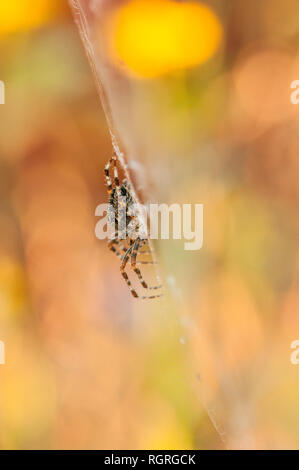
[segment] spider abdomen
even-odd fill
[[[119,187],[119,192],[114,188],[111,193],[109,199],[109,204],[107,213],[108,221],[111,225],[115,224],[115,228],[121,227],[122,229],[127,228],[133,218],[131,214],[134,202],[130,193],[129,188],[129,182],[125,182]],[[120,194],[120,197],[117,195]]]

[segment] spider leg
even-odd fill
[[[105,166],[104,171],[108,189],[108,194],[110,194],[113,188],[113,185],[118,188],[120,186],[118,174],[117,165],[117,158],[115,152],[114,152],[112,156]],[[113,182],[110,175],[110,170],[112,165],[113,167]]]
[[[158,263],[154,261],[138,261],[137,263],[136,261],[136,265],[155,265]]]
[[[131,257],[131,266],[133,270],[136,274],[141,284],[145,289],[154,290],[161,289],[162,287],[161,285],[153,286],[148,286],[144,279],[143,278],[141,272],[136,266],[136,261],[139,247],[142,243],[140,239],[137,239],[134,244],[133,247]],[[152,264],[150,262],[146,263],[146,262],[143,263],[150,264]],[[146,297],[142,297],[144,298],[148,298],[147,295]]]
[[[156,265],[157,263],[156,261],[150,260],[151,261],[148,260],[144,261],[140,261],[136,262],[136,265]],[[146,249],[144,250],[138,249],[137,255],[152,255],[152,253],[150,249],[146,250]],[[140,246],[147,244],[147,241],[143,241],[143,242]]]
[[[148,299],[154,299],[163,297],[163,294],[156,294],[158,295],[144,296],[139,296],[139,298],[143,300]]]
[[[116,254],[117,257],[122,258],[123,256],[123,254],[113,245],[118,245],[122,252],[126,252],[127,250],[127,248],[120,244],[120,242],[116,239],[109,241],[108,246],[108,247],[112,252]],[[140,265],[153,265],[157,264],[157,262],[151,261],[139,261],[135,263],[137,266]]]
[[[130,247],[122,258],[122,262],[120,267],[121,273],[127,284],[130,290],[133,297],[143,299],[152,299],[160,297],[162,297],[162,294],[149,296],[139,296],[136,291],[132,286],[131,281],[130,281],[126,272],[125,269],[131,253],[134,248],[135,242],[134,244],[130,246]]]
[[[123,254],[121,252],[121,251],[125,253],[127,251],[127,247],[126,247],[120,243],[118,239],[114,239],[110,241],[109,240],[108,247],[117,257],[122,258],[123,256]],[[151,261],[139,261],[135,263],[137,264],[135,265],[152,265],[157,264],[157,262]],[[119,250],[113,245],[118,245],[120,250]]]
[[[133,288],[128,276],[125,270],[129,257],[133,247],[133,244],[126,252],[124,256],[122,258],[122,262],[120,266],[121,275],[122,275],[128,286],[130,290],[132,295],[136,298],[139,297],[137,293]]]
[[[108,243],[108,248],[119,257],[122,258],[123,256],[124,255],[120,252],[126,253],[128,248],[121,244],[119,240],[115,238]],[[137,264],[135,265],[154,265],[158,263],[155,261],[139,261],[135,263]],[[115,246],[113,245],[118,245],[119,249],[119,251]]]
[[[150,249],[148,244],[148,240],[143,240],[143,243],[139,246],[142,247],[140,246],[145,246],[145,249],[139,249],[138,252],[140,254],[152,254],[151,249]]]
[[[126,252],[127,250],[127,248],[123,245],[121,244],[117,238],[112,238],[108,243],[108,247],[112,252],[116,254],[117,257],[122,258],[123,256],[123,254],[113,245],[118,245],[121,251]]]
[[[117,239],[116,238],[116,243],[119,247],[121,251],[123,251],[124,254],[126,252],[128,248]]]

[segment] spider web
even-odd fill
[[[79,30],[96,83],[102,106],[107,122],[113,148],[126,178],[129,182],[131,186],[134,199],[139,205],[140,202],[138,197],[129,172],[125,154],[121,149],[120,139],[114,125],[111,108],[103,84],[103,80],[101,77],[101,71],[99,62],[96,58],[94,48],[91,41],[91,30],[85,13],[89,2],[77,0],[69,0],[73,13],[75,22]],[[157,283],[161,284],[161,278],[159,273],[157,260],[155,250],[153,244],[149,237],[148,244],[154,264]],[[90,4],[91,11],[97,12],[96,7],[100,8],[102,2],[96,2],[93,0]],[[144,226],[146,226],[147,222],[144,213],[140,212],[140,216],[142,217]],[[85,9],[83,6],[85,3]]]
[[[100,14],[105,2],[102,0],[68,0],[72,9],[75,22],[76,23],[93,73],[110,134],[112,146],[117,156],[118,161],[125,175],[131,186],[134,199],[140,204],[140,201],[131,178],[129,170],[135,170],[135,173],[141,173],[144,175],[146,171],[140,162],[131,158],[130,151],[124,151],[122,143],[127,139],[124,134],[121,139],[115,125],[115,121],[110,103],[112,96],[108,97],[109,85],[109,74],[105,72],[105,62],[102,58],[98,50],[95,51],[93,38],[92,23]],[[210,406],[203,390],[198,388],[199,378],[199,374],[194,374],[193,379],[193,384],[197,395],[224,446],[226,446],[226,433],[223,425],[219,421],[219,414],[216,405]],[[180,344],[183,349],[188,342],[188,338],[190,334],[190,329],[198,328],[187,314],[176,315],[176,320],[179,325],[180,333]],[[178,310],[184,311],[182,294],[176,280],[175,276],[172,275],[167,277],[168,296],[171,295],[177,306],[179,306]],[[156,279],[159,284],[163,284],[160,279],[159,268],[155,251],[152,241],[148,238],[148,244],[154,264]],[[130,142],[126,141],[126,149],[130,149]],[[148,225],[144,217],[144,225]]]

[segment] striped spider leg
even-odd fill
[[[133,296],[142,299],[153,299],[157,298],[162,297],[162,294],[149,295],[143,296],[138,295],[136,291],[132,286],[131,282],[125,269],[128,261],[131,257],[131,268],[136,274],[141,284],[144,289],[153,290],[157,290],[162,288],[162,285],[152,286],[148,286],[143,277],[140,270],[137,266],[136,257],[137,259],[138,251],[139,247],[143,244],[143,240],[138,237],[135,241],[131,240],[132,243],[125,254],[122,258],[121,266],[120,267],[121,273],[127,284]],[[146,264],[151,264],[151,262],[143,262]]]

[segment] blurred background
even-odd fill
[[[0,448],[5,449],[194,449],[242,448],[262,449],[299,448],[299,367],[290,363],[291,341],[299,339],[298,202],[299,107],[290,103],[291,81],[299,79],[299,13],[297,0],[252,0],[248,2],[216,0],[197,2],[161,0],[86,0],[71,2],[84,28],[85,45],[81,41],[68,4],[61,0],[0,0],[0,78],[5,84],[6,105],[0,105],[0,227],[0,340],[5,343],[6,363],[0,366]],[[102,170],[112,151],[108,125],[101,106],[97,86],[100,82],[111,133],[116,131],[141,200],[162,203],[204,203],[204,246],[199,252],[184,251],[184,241],[157,241],[155,248],[165,288],[164,299],[144,302],[133,299],[119,274],[119,261],[95,235],[95,207],[108,199]],[[94,65],[90,68],[84,45]]]

